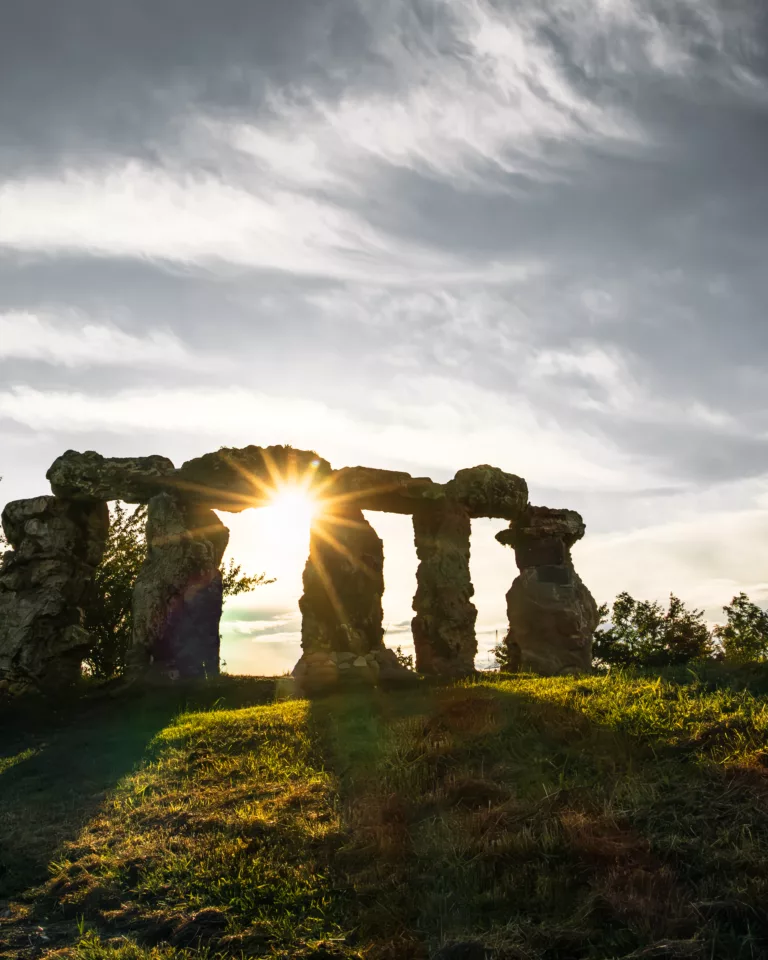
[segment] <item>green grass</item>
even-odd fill
[[[0,894],[10,901],[0,925],[0,957],[54,956],[91,960],[195,960],[231,957],[425,960],[450,941],[478,941],[498,960],[586,960],[651,957],[758,958],[768,954],[768,705],[763,678],[681,672],[671,679],[618,676],[582,679],[492,678],[458,685],[304,701],[275,701],[274,684],[231,680],[169,699],[167,693],[103,703],[57,719],[56,732],[14,730],[0,757]],[[71,750],[87,751],[89,730],[93,769]],[[84,768],[88,787],[78,792]]]

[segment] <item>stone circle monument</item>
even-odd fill
[[[303,575],[301,657],[293,673],[300,688],[311,693],[339,687],[404,682],[413,676],[385,645],[382,618],[384,563],[382,542],[362,511],[381,511],[412,515],[418,561],[412,625],[418,673],[450,677],[471,674],[477,649],[473,589],[469,568],[471,519],[485,517],[509,521],[496,539],[514,548],[520,573],[507,595],[509,630],[506,642],[518,668],[550,675],[588,671],[591,664],[591,637],[598,620],[595,602],[573,568],[570,549],[586,530],[577,512],[530,506],[526,481],[487,464],[460,470],[445,484],[399,472],[362,467],[334,469],[314,452],[281,446],[222,449],[185,462],[179,469],[167,457],[105,458],[94,452],[66,451],[46,473],[53,494],[8,503],[2,513],[2,525],[11,548],[0,559],[0,687],[11,693],[58,687],[76,680],[91,640],[81,624],[109,530],[108,500],[147,505],[147,555],[134,587],[132,644],[129,659],[130,676],[204,677],[218,674],[222,582],[219,567],[230,533],[214,511],[235,512],[267,504],[276,481],[309,476],[322,507],[311,528],[309,555]]]

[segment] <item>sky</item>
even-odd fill
[[[527,478],[532,503],[578,509],[587,523],[587,536],[573,551],[577,568],[599,603],[626,589],[640,598],[662,600],[672,591],[713,619],[739,590],[768,605],[768,269],[768,7],[760,0],[222,0],[67,0],[3,0],[0,51],[0,502],[47,492],[45,469],[67,447],[116,455],[165,454],[177,463],[223,445],[286,443],[316,450],[336,467],[363,463],[448,480],[458,468],[487,462]],[[308,534],[306,524],[265,512],[229,516],[232,555],[250,572],[264,571],[277,581],[227,605],[223,656],[231,670],[266,674],[289,669],[298,657],[298,597]],[[504,595],[515,574],[514,556],[492,539],[502,521],[474,521],[472,552],[481,664],[505,622]],[[416,561],[408,518],[370,514],[385,546],[387,643],[407,647]]]

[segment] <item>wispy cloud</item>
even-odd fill
[[[437,280],[461,282],[484,278],[492,282],[507,282],[519,273],[519,263],[500,260],[480,264],[386,234],[368,223],[360,214],[328,201],[266,185],[259,192],[225,182],[217,176],[156,169],[132,162],[102,171],[69,173],[58,179],[28,178],[8,181],[0,187],[0,246],[23,251],[85,253],[95,256],[151,258],[215,269],[218,264],[278,270],[305,275],[399,283],[412,280],[424,283]]]
[[[260,427],[260,442],[288,442],[299,447],[315,449],[338,464],[358,462],[418,464],[451,476],[460,466],[489,462],[552,486],[562,485],[565,475],[570,488],[626,488],[628,482],[645,488],[659,481],[653,474],[586,432],[560,427],[555,419],[540,418],[524,398],[500,398],[497,394],[462,382],[429,378],[416,383],[405,381],[396,389],[370,394],[368,410],[355,413],[317,401],[274,397],[240,388],[130,390],[95,398],[78,392],[48,392],[22,387],[0,392],[0,415],[37,430],[100,431],[129,434],[151,422],[164,431],[231,442],[253,442],[253,425],[264,421],[264,411],[269,411],[269,437]],[[158,424],[155,413],[162,408],[162,421]]]
[[[144,335],[133,335],[114,326],[95,322],[71,312],[64,316],[42,316],[25,312],[0,313],[0,359],[31,360],[67,367],[102,366],[155,367],[186,369],[211,369],[212,365],[221,366],[221,361],[193,356],[179,338],[168,332],[150,330]]]

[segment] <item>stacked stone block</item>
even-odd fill
[[[178,469],[166,457],[106,458],[92,451],[68,451],[54,462],[47,474],[54,496],[8,504],[2,518],[12,548],[0,563],[0,682],[9,688],[55,685],[75,679],[90,642],[82,627],[82,612],[108,531],[108,500],[148,504],[147,557],[134,588],[134,633],[129,666],[134,676],[153,672],[172,677],[210,676],[218,672],[222,581],[219,568],[229,532],[212,510],[235,512],[267,504],[278,486],[296,480],[311,485],[322,506],[313,528],[301,602],[303,654],[294,672],[301,689],[311,692],[413,678],[384,644],[382,618],[383,546],[362,511],[380,511],[411,515],[419,564],[412,625],[418,671],[436,676],[457,677],[474,671],[476,614],[469,568],[469,541],[473,517],[499,517],[511,522],[497,539],[514,547],[520,572],[507,596],[510,626],[507,643],[521,667],[543,673],[575,672],[589,668],[591,635],[597,615],[594,601],[574,571],[569,549],[585,530],[578,513],[529,507],[526,481],[487,464],[461,470],[446,484],[396,471],[351,466],[337,471],[315,453],[285,446],[225,448],[188,461]]]
[[[514,547],[519,573],[506,596],[509,628],[505,641],[512,667],[544,675],[580,674],[590,671],[592,637],[598,621],[597,605],[574,569],[570,549],[584,535],[585,526],[580,515],[574,511],[530,506],[522,517],[496,536],[501,544]]]

